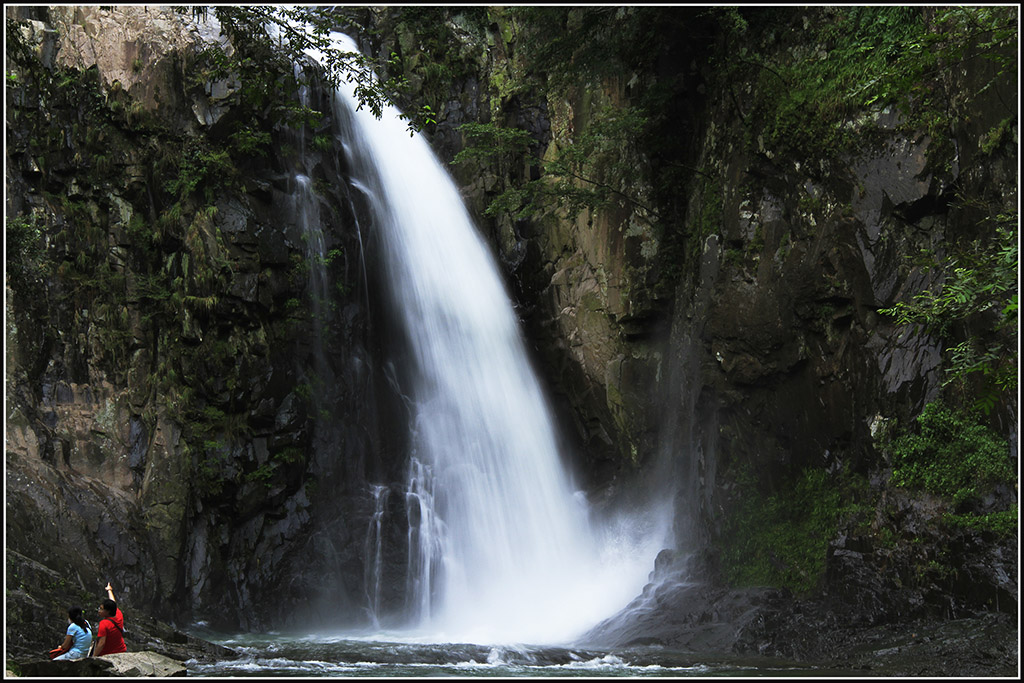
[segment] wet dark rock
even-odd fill
[[[650,645],[687,652],[753,655],[841,669],[870,669],[880,676],[896,670],[905,675],[1005,675],[1014,668],[1017,632],[1013,619],[1017,609],[1016,538],[982,540],[975,531],[937,532],[930,507],[907,496],[904,513],[916,529],[917,544],[886,546],[874,538],[843,534],[829,545],[825,591],[803,596],[772,588],[731,589],[717,586],[709,576],[694,572],[693,558],[666,551],[659,555],[651,582],[630,605],[583,636],[579,642],[586,647],[621,648]],[[928,559],[941,551],[948,566],[940,566]],[[941,661],[929,661],[927,653],[945,652]],[[990,643],[978,635],[979,628],[993,637]]]
[[[1019,645],[1017,625],[1014,618],[1008,615],[992,613],[944,622],[924,621],[864,629],[854,633],[832,653],[832,667],[862,670],[868,676],[989,677],[1015,677],[1019,675]]]
[[[256,274],[248,274],[235,277],[231,288],[228,293],[245,301],[251,303],[257,303],[259,300],[258,296],[259,290],[259,276]]]
[[[615,617],[596,627],[579,641],[584,647],[622,649],[651,646],[677,653],[692,653],[706,661],[725,655],[764,657],[761,666],[774,667],[786,662],[849,674],[860,669],[869,675],[1012,676],[1016,673],[1017,629],[1012,615],[987,612],[952,620],[904,617],[876,623],[852,606],[828,601],[797,599],[786,592],[773,589],[724,590],[693,584],[659,586]]]
[[[70,660],[52,661],[48,659],[39,659],[23,661],[19,665],[22,676],[31,677],[63,678],[78,677],[98,677],[117,676],[113,661],[100,657],[89,657],[78,660]]]
[[[298,409],[298,398],[294,393],[290,393],[281,404],[275,417],[275,430],[279,432],[284,432],[299,426],[304,416]]]
[[[153,651],[139,651],[62,661],[40,660],[26,661],[20,665],[22,675],[28,677],[133,677],[183,677],[188,674],[185,666],[171,658]]]

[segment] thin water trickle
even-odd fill
[[[406,502],[410,519],[407,598],[414,627],[442,639],[476,642],[565,642],[620,608],[642,589],[663,539],[659,534],[631,538],[629,529],[597,527],[574,491],[558,448],[551,413],[526,354],[512,306],[491,253],[474,226],[450,177],[419,134],[411,136],[395,108],[386,106],[381,119],[357,107],[352,85],[344,83],[337,94],[336,112],[353,182],[366,194],[376,238],[380,239],[393,311],[403,330],[413,366],[406,368],[415,408]],[[349,37],[334,34],[344,50],[357,51]]]
[[[366,570],[364,574],[364,586],[367,598],[369,615],[374,628],[380,629],[381,595],[383,568],[383,522],[389,495],[388,487],[380,485],[375,485],[370,489],[374,502],[374,512],[369,521],[364,552],[367,559]]]

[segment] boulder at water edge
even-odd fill
[[[26,662],[20,666],[24,677],[94,677],[101,676],[124,677],[156,677],[187,676],[186,667],[173,659],[154,652],[143,651],[141,652],[128,652],[64,661],[38,660]]]

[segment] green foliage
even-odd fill
[[[862,484],[855,476],[845,473],[832,476],[822,469],[806,468],[788,481],[778,486],[776,493],[766,494],[759,489],[751,470],[742,471],[736,478],[739,490],[736,506],[725,521],[721,541],[723,569],[730,584],[736,586],[773,586],[786,587],[798,593],[805,593],[816,588],[823,577],[828,543],[835,536],[841,519],[860,510],[860,506],[853,501]]]
[[[295,392],[298,397],[304,401],[308,402],[312,400],[314,391],[313,386],[310,382],[307,381],[298,383],[295,387]]]
[[[420,109],[419,116],[420,126],[432,125],[437,123],[436,114],[432,107],[427,104],[423,104]]]
[[[493,9],[489,40],[501,41],[509,59],[491,80],[491,123],[479,128],[463,128],[467,144],[455,162],[469,165],[467,171],[489,163],[504,184],[489,200],[485,215],[515,220],[551,217],[560,221],[574,221],[584,213],[622,232],[630,259],[623,287],[631,305],[642,309],[644,301],[671,291],[683,271],[691,243],[681,226],[687,205],[679,189],[692,178],[695,169],[679,161],[693,154],[692,142],[680,133],[687,123],[679,85],[693,77],[680,65],[701,50],[693,45],[710,45],[706,21],[699,18],[699,11],[675,7],[535,7]],[[551,139],[532,136],[511,124],[513,113],[532,107],[538,96],[544,97],[552,118]],[[672,64],[673,77],[665,77],[667,64]]]
[[[35,289],[25,306],[32,307],[50,290],[62,299],[61,309],[73,312],[74,318],[59,333],[83,340],[102,354],[102,367],[144,402],[143,418],[151,422],[162,412],[182,426],[182,439],[189,454],[197,496],[220,497],[238,480],[228,456],[239,440],[252,436],[247,423],[249,407],[235,404],[243,394],[247,364],[238,360],[267,352],[264,329],[242,331],[221,325],[217,315],[233,274],[227,246],[218,228],[216,202],[241,189],[238,169],[270,146],[272,130],[260,111],[244,109],[257,98],[233,102],[235,128],[226,136],[182,136],[149,120],[140,126],[139,107],[118,87],[101,88],[96,68],[85,70],[43,67],[34,52],[9,41],[9,68],[15,68],[19,78],[8,80],[12,141],[19,154],[35,162],[39,172],[26,178],[43,206],[38,212],[6,222],[8,273],[14,287],[22,272]],[[145,186],[124,176],[124,163],[136,151],[144,162]],[[126,210],[129,216],[122,239],[114,222]],[[22,36],[16,21],[8,20],[8,35]],[[80,191],[61,192],[73,179]],[[42,316],[51,312],[44,306],[32,314]],[[338,258],[339,251],[326,256],[328,263]],[[302,122],[317,118],[309,113]]]
[[[504,127],[491,123],[475,123],[471,122],[460,125],[458,129],[466,138],[466,145],[454,158],[452,163],[456,164],[471,160],[505,159],[510,155],[522,155],[527,153],[534,141],[529,132],[521,129]]]
[[[194,139],[189,142],[179,161],[178,175],[165,183],[165,189],[181,201],[186,201],[197,194],[204,203],[209,204],[215,201],[220,191],[233,177],[237,177],[238,173],[227,150],[211,148],[201,139]]]
[[[1015,123],[1016,117],[1007,117],[1002,120],[987,133],[982,138],[980,142],[980,148],[983,154],[987,156],[991,155],[998,149],[1004,145],[1006,140],[1012,137],[1013,124]]]
[[[584,208],[604,206],[614,200],[622,201],[632,209],[650,217],[656,217],[657,213],[654,208],[646,205],[643,199],[630,185],[638,173],[637,158],[632,154],[634,141],[642,135],[647,122],[646,116],[638,108],[609,106],[597,111],[584,130],[578,133],[570,144],[563,145],[553,157],[545,160],[545,173],[555,181],[549,191],[562,200],[571,216]]]
[[[638,172],[635,156],[630,154],[635,139],[641,134],[647,119],[635,108],[606,107],[595,114],[588,126],[571,142],[567,142],[543,158],[527,155],[536,144],[527,131],[490,124],[465,124],[459,128],[467,137],[467,144],[451,163],[495,159],[503,169],[517,160],[526,165],[539,165],[543,170],[543,177],[510,186],[493,200],[484,213],[490,216],[506,213],[518,218],[537,217],[557,206],[571,219],[585,209],[596,210],[617,203],[627,206],[649,224],[658,218],[657,210],[646,204],[633,186]]]
[[[190,448],[186,440],[185,453],[195,454],[194,475],[194,483],[196,491],[203,497],[216,497],[222,493],[227,483],[224,468],[224,459],[228,452],[224,444],[216,440],[203,440],[201,448]]]
[[[982,223],[983,227],[994,224],[994,238],[973,240],[941,259],[926,252],[923,259],[927,267],[940,269],[946,278],[936,290],[927,290],[915,295],[910,302],[900,302],[879,312],[895,317],[897,324],[918,326],[941,337],[952,334],[956,327],[971,323],[975,330],[963,342],[946,349],[946,385],[965,382],[969,376],[979,376],[985,381],[974,400],[979,408],[989,411],[1002,396],[1015,389],[1017,385],[1018,276],[1019,270],[1018,221],[1015,213],[998,215]]]
[[[334,144],[333,138],[327,134],[319,134],[314,136],[312,144],[314,148],[320,151],[328,151],[332,149]]]
[[[1009,509],[980,515],[971,513],[963,514],[946,513],[944,520],[952,526],[980,531],[987,531],[1005,537],[1016,535],[1018,528],[1018,504],[1012,504]]]
[[[245,126],[239,126],[229,137],[234,149],[244,155],[266,156],[271,143],[271,134],[267,131]]]
[[[45,247],[44,227],[40,217],[35,213],[28,215],[16,216],[5,221],[5,252],[6,271],[12,287],[21,294],[32,294],[34,289],[41,286],[50,269]]]
[[[832,150],[852,144],[854,132],[842,124],[874,104],[882,106],[893,99],[894,93],[884,75],[908,41],[925,32],[919,7],[851,7],[841,9],[815,26],[817,45],[794,47],[786,58],[760,49],[751,35],[746,21],[730,8],[719,10],[727,44],[723,54],[726,86],[732,88],[731,81],[753,78],[755,99],[744,107],[743,98],[733,91],[733,98],[744,120],[754,120],[763,146],[771,151],[789,147],[806,154],[822,150]]]
[[[574,85],[599,83],[602,79],[617,77],[634,72],[650,72],[661,53],[665,37],[674,29],[684,32],[687,17],[675,8],[613,6],[529,6],[510,8],[509,13],[517,23],[521,48],[526,54],[526,70],[536,87],[561,92]]]
[[[272,484],[277,468],[275,464],[271,463],[267,463],[260,466],[254,470],[246,474],[245,479],[250,482],[263,484],[269,488]]]
[[[39,173],[39,187],[54,188],[48,181],[58,167],[65,180],[70,173],[81,183],[100,178],[115,185],[119,183],[118,170],[112,162],[111,152],[119,141],[111,126],[113,116],[100,90],[95,68],[82,72],[61,69],[49,70],[29,58],[19,65],[21,77],[16,84],[8,83],[8,143],[10,152],[31,160]],[[38,213],[50,216],[46,221],[31,219],[47,238],[37,245],[48,244],[48,258],[56,265],[61,261],[59,252],[64,251],[69,260],[79,260],[80,271],[105,258],[106,246],[97,243],[103,232],[98,204],[77,196],[73,199],[66,193],[52,194],[43,189],[41,193],[49,205],[46,209],[35,209]],[[18,247],[31,247],[33,241],[23,241],[27,234],[16,220],[13,233],[7,236],[16,240]]]
[[[400,95],[412,94],[413,86],[407,79],[411,78],[417,82],[415,104],[403,100],[399,102],[403,110],[417,110],[413,118],[417,128],[437,123],[438,115],[451,97],[453,85],[474,72],[482,55],[482,47],[460,39],[465,26],[471,26],[481,32],[486,24],[487,9],[480,7],[454,6],[404,6],[385,13],[377,30],[398,36],[397,52],[390,52],[385,66],[386,72],[401,82]]]
[[[344,250],[339,248],[333,248],[322,255],[317,254],[310,257],[309,261],[313,266],[328,267],[335,263],[340,258],[344,256]],[[286,305],[291,306],[291,299]],[[310,263],[306,263],[308,269]],[[296,299],[296,305],[298,303]]]
[[[938,292],[926,291],[915,295],[912,302],[901,302],[881,312],[895,316],[898,324],[918,324],[941,334],[947,333],[953,324],[972,315],[994,309],[1000,314],[1000,326],[1008,326],[1016,321],[1017,305],[1016,285],[1019,259],[1015,216],[1004,216],[997,230],[997,242],[985,246],[977,239],[960,254],[946,258],[944,265],[948,276]]]
[[[893,105],[900,109],[909,128],[927,131],[933,140],[929,153],[946,158],[951,150],[949,123],[956,116],[954,102],[943,76],[973,58],[990,59],[996,66],[992,79],[967,98],[973,97],[1016,70],[1017,39],[1014,7],[963,7],[939,9],[930,15],[921,6],[852,6],[822,10],[813,29],[818,44],[796,46],[784,53],[758,46],[758,38],[741,12],[733,8],[719,8],[709,11],[718,21],[726,41],[721,68],[725,86],[753,78],[752,99],[732,90],[732,98],[741,117],[751,125],[751,144],[755,129],[764,147],[775,152],[785,148],[807,156],[854,152],[863,139],[864,123],[853,123],[865,113]],[[758,13],[758,27],[766,24]],[[776,29],[785,33],[788,25]]]
[[[303,451],[296,447],[288,447],[276,453],[273,457],[274,461],[287,465],[302,463],[305,459],[305,455]]]
[[[886,447],[892,455],[893,467],[891,483],[897,486],[911,488],[922,488],[932,493],[950,498],[956,504],[977,499],[999,483],[1014,482],[1015,476],[1010,461],[1008,444],[990,428],[981,423],[974,412],[954,409],[939,400],[927,405],[917,419],[920,432],[903,434],[892,439]]]
[[[379,79],[374,73],[372,60],[358,53],[339,49],[332,44],[330,34],[338,20],[329,7],[295,6],[217,6],[211,7],[175,7],[177,12],[203,16],[211,10],[234,49],[229,55],[219,44],[209,47],[200,57],[201,69],[194,78],[195,86],[213,80],[230,79],[239,86],[238,94],[247,110],[267,113],[270,121],[302,126],[316,120],[320,113],[294,103],[294,95],[302,83],[292,68],[293,63],[308,61],[306,50],[314,50],[320,53],[326,84],[333,87],[343,82],[352,83],[361,106],[367,106],[378,118],[392,94],[404,89],[407,84],[400,78]]]
[[[211,423],[214,425],[219,426],[223,424],[226,418],[224,411],[214,406],[206,406],[201,410],[202,415],[206,422]]]

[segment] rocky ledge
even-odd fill
[[[150,651],[128,652],[72,660],[56,661],[45,659],[26,661],[20,667],[22,676],[29,677],[49,677],[48,678],[109,676],[114,677],[181,677],[187,675],[187,669],[183,664],[167,656]]]
[[[720,657],[762,657],[767,661],[811,668],[825,675],[848,676],[857,671],[872,677],[907,676],[961,676],[1017,677],[1019,665],[1018,627],[1014,615],[1004,612],[969,612],[958,618],[940,619],[933,616],[892,617],[877,623],[867,623],[849,606],[830,599],[799,599],[786,590],[766,588],[727,589],[700,583],[667,583],[650,587],[621,614],[599,625],[582,639],[581,645],[596,648],[641,648],[650,653],[692,653],[703,661]]]

